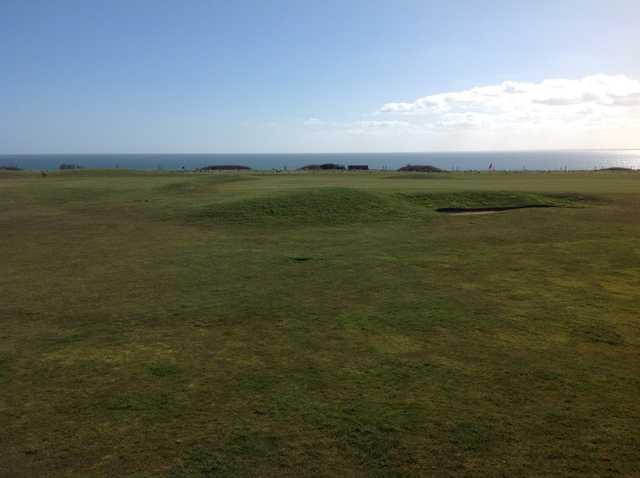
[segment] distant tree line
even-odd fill
[[[434,166],[430,165],[406,165],[406,166],[399,168],[398,171],[413,172],[444,172],[443,170]]]
[[[250,170],[251,168],[246,166],[240,165],[209,165],[196,169],[196,171],[208,171],[229,170]]]
[[[307,171],[330,170],[343,170],[348,169],[344,165],[332,163],[325,163],[321,164],[312,164],[301,167],[299,170]],[[431,165],[407,165],[400,168],[397,171],[420,172],[444,172],[444,170]],[[352,171],[363,170],[369,170],[368,165],[349,165],[348,170]]]
[[[14,165],[0,165],[0,170],[13,171],[21,171],[21,168],[18,167]]]
[[[344,165],[337,164],[333,163],[325,163],[321,164],[313,164],[304,166],[298,169],[301,170],[344,170],[346,169]]]
[[[623,172],[633,171],[633,169],[632,168],[622,167],[609,167],[607,168],[603,168],[598,170],[601,171],[625,171]]]
[[[68,163],[63,163],[59,165],[59,170],[67,170],[80,169],[84,168],[82,166],[78,164]]]

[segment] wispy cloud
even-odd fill
[[[392,132],[399,133],[413,130],[417,127],[410,122],[401,120],[364,120],[344,122],[336,122],[324,121],[314,117],[306,119],[303,123],[304,126],[311,129],[322,131],[332,130],[345,132],[349,134],[374,134],[379,132],[392,133]]]
[[[309,117],[311,118],[308,118],[303,122],[304,126],[309,127],[317,127],[324,126],[325,122],[319,119],[314,117]]]

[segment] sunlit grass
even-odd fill
[[[40,175],[3,173],[0,182],[0,254],[3,259],[0,280],[0,475],[23,476],[631,476],[637,472],[640,422],[637,305],[640,299],[640,229],[638,175],[621,173],[446,174],[436,181],[390,174],[193,174],[98,172],[86,171]],[[561,207],[509,211],[497,215],[454,217],[435,212],[442,207],[470,208],[529,204]]]

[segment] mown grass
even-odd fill
[[[125,173],[121,171],[54,173],[45,178],[27,173],[3,174],[0,184],[1,257],[0,300],[0,476],[599,476],[634,476],[639,470],[640,372],[637,302],[640,297],[640,231],[638,178],[630,173],[445,174],[441,180],[388,181],[389,174],[217,174]],[[566,207],[519,210],[497,215],[453,217],[434,212],[439,207],[490,207],[518,204],[552,204]]]

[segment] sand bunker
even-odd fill
[[[494,214],[513,210],[535,208],[552,208],[557,206],[551,205],[525,205],[521,206],[492,207],[472,208],[442,208],[436,209],[437,212],[455,215],[479,215]]]

